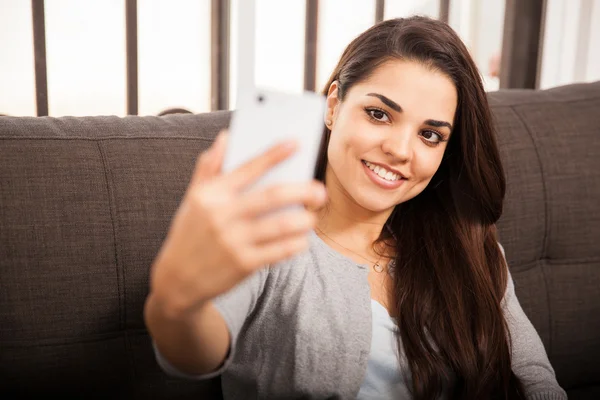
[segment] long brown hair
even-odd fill
[[[454,399],[524,399],[523,385],[511,370],[510,335],[501,304],[506,289],[508,277],[507,268],[497,242],[495,224],[501,215],[505,188],[504,174],[495,138],[491,115],[479,73],[464,44],[447,24],[424,17],[385,20],[360,35],[347,47],[324,89],[325,96],[332,82],[338,81],[338,98],[342,102],[346,93],[353,85],[367,78],[381,64],[391,59],[414,61],[444,73],[454,82],[458,96],[453,132],[438,170],[425,190],[412,199],[396,206],[378,240],[384,244],[393,236],[396,248],[396,267],[393,271],[394,287],[393,298],[398,328],[398,348],[402,350],[410,368],[411,389],[415,399],[433,399],[446,392]],[[327,163],[327,149],[331,132],[326,127],[316,170],[316,178],[324,182]]]

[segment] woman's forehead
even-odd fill
[[[427,118],[443,119],[452,121],[457,105],[457,92],[453,81],[446,75],[440,71],[431,67],[415,61],[393,60],[384,63],[373,71],[366,79],[359,82],[350,89],[348,96],[352,97],[357,101],[365,101],[374,94],[382,95],[401,106],[403,112],[410,113],[427,114]]]

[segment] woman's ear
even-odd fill
[[[335,119],[337,115],[337,108],[340,102],[339,100],[338,93],[339,85],[337,81],[333,81],[329,87],[326,101],[325,124],[331,131],[335,123]]]

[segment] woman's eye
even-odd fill
[[[388,122],[389,120],[388,116],[387,115],[384,111],[377,109],[366,109],[367,112],[371,118],[380,122]]]
[[[438,143],[442,140],[442,136],[436,132],[428,130],[421,132],[422,137],[429,142],[434,143]]]

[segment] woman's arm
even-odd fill
[[[161,309],[160,301],[149,296],[145,311],[146,323],[153,339],[154,348],[157,361],[163,370],[170,375],[190,379],[208,379],[220,374],[228,367],[234,356],[237,339],[244,323],[252,312],[263,293],[269,270],[265,268],[260,270],[231,290],[209,302],[193,315],[185,316],[177,315],[173,316]]]
[[[158,361],[170,372],[183,371],[188,375],[201,375],[214,370],[223,363],[228,352],[232,354],[239,330],[261,293],[264,281],[264,267],[288,258],[308,247],[308,233],[317,222],[314,210],[323,205],[326,199],[325,187],[319,182],[292,183],[247,190],[272,168],[292,155],[296,146],[292,143],[276,146],[231,172],[221,173],[227,138],[222,132],[209,149],[200,156],[187,189],[172,221],[164,241],[150,271],[150,291],[145,307],[144,318],[155,347]],[[305,207],[269,214],[288,208],[292,205]],[[234,299],[234,304],[227,303],[226,299]],[[220,308],[221,302],[227,306]]]
[[[219,366],[223,364],[230,345],[230,336],[225,322],[221,315],[210,301],[193,315],[181,316],[174,316],[163,310],[160,300],[151,296],[146,304],[145,313],[146,325],[152,337],[156,356],[159,363],[167,373],[175,375],[195,376],[204,375],[217,370]]]

